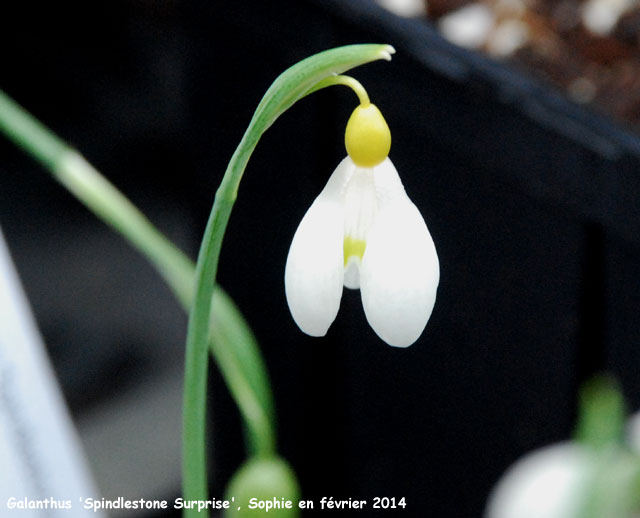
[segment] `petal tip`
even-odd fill
[[[387,345],[396,349],[406,349],[415,343],[415,339],[413,342],[407,344],[401,343],[403,344],[397,343],[392,343],[383,339]]]
[[[325,337],[328,331],[328,327],[326,330],[317,332],[315,331],[310,331],[303,329],[299,326],[299,327],[303,333],[313,338],[320,338]]]
[[[316,319],[301,319],[300,316],[291,312],[294,321],[300,330],[306,335],[315,338],[321,338],[326,335],[334,320],[328,323],[325,321],[321,322]]]
[[[298,311],[294,312],[290,305],[290,308],[293,319],[300,330],[307,335],[316,338],[325,337],[333,320],[327,322],[327,319],[319,319],[318,316],[311,316],[308,314],[301,314]]]
[[[381,329],[381,327],[376,321],[376,325],[371,325],[371,326],[379,337],[388,345],[395,348],[405,349],[411,346],[418,341],[426,327],[426,322],[419,329],[415,328],[411,329],[405,328],[388,328],[388,326],[382,326],[383,327],[387,327],[387,329]]]

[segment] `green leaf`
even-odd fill
[[[257,342],[253,333],[231,298],[221,289],[215,289],[212,302],[211,351],[243,418],[249,443],[250,454],[265,455],[275,451],[275,416],[272,393],[266,367]]]
[[[0,130],[48,169],[54,178],[100,219],[121,235],[151,262],[173,291],[187,313],[193,301],[195,287],[195,266],[191,260],[152,225],[150,221],[112,184],[76,152],[0,90]],[[215,313],[214,333],[210,337],[209,348],[218,365],[243,418],[249,439],[251,452],[273,450],[275,441],[275,423],[273,399],[266,368],[256,340],[249,326],[231,298],[217,285],[213,294],[212,308]]]

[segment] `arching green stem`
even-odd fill
[[[317,54],[298,63],[279,76],[263,97],[240,143],[232,157],[216,195],[200,249],[196,271],[196,293],[189,320],[186,349],[186,377],[193,383],[185,386],[183,470],[185,499],[207,499],[204,420],[207,373],[205,348],[210,325],[209,321],[211,296],[216,277],[219,256],[223,238],[232,208],[237,196],[239,184],[249,159],[262,134],[272,125],[279,116],[321,81],[361,64],[379,59],[390,59],[393,48],[387,45],[353,45],[334,49]],[[187,516],[195,516],[197,512],[186,511]]]

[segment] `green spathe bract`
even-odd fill
[[[295,103],[309,93],[316,91],[316,87],[329,77],[340,74],[350,69],[369,62],[381,59],[390,60],[392,55],[395,51],[390,45],[370,44],[360,44],[341,47],[321,52],[303,60],[288,69],[278,77],[267,91],[257,108],[249,127],[247,133],[253,130],[261,134],[273,124],[277,118]]]
[[[216,195],[200,249],[196,271],[196,295],[191,309],[187,334],[183,433],[183,490],[185,499],[206,500],[207,494],[205,431],[205,420],[207,369],[206,342],[210,331],[211,300],[222,241],[236,196],[239,184],[249,159],[262,134],[271,126],[280,115],[325,79],[365,63],[380,59],[389,59],[394,50],[388,45],[367,44],[346,46],[316,54],[291,67],[276,79],[259,104],[246,132],[231,159]],[[270,451],[263,451],[261,455],[269,455]],[[187,515],[195,515],[194,511],[187,511]]]

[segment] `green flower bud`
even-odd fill
[[[225,513],[225,517],[243,518],[247,517],[268,516],[272,518],[296,518],[300,515],[298,506],[300,495],[300,490],[294,473],[290,466],[283,459],[275,457],[265,459],[261,458],[251,459],[244,463],[232,478],[227,488],[225,499],[231,502],[231,506]]]

